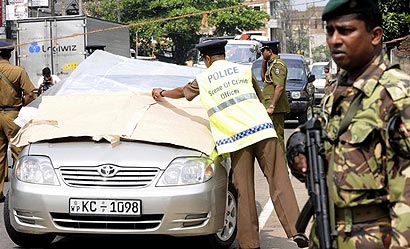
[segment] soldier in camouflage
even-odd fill
[[[323,98],[323,127],[325,155],[327,163],[327,183],[330,202],[328,207],[335,207],[331,215],[336,234],[334,242],[336,248],[410,248],[410,77],[396,66],[390,64],[387,56],[382,47],[382,19],[377,0],[330,0],[323,11],[322,20],[326,21],[327,41],[333,59],[341,69],[336,82],[330,86],[330,93]],[[293,158],[293,163],[304,175],[307,171],[306,157],[302,153]],[[319,248],[314,228],[312,228],[310,248]],[[288,144],[288,152],[295,145]]]

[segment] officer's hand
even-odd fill
[[[152,98],[153,96],[154,100],[158,100],[162,98],[161,93],[162,89],[160,88],[153,88],[152,91]]]

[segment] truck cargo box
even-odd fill
[[[17,56],[16,61],[17,65],[24,67],[35,85],[40,77],[42,77],[42,69],[47,66],[51,69],[52,73],[57,75],[61,79],[67,78],[70,73],[95,49],[102,49],[111,53],[128,57],[130,56],[130,39],[129,30],[127,26],[117,23],[81,15],[75,16],[60,16],[22,19],[17,21]]]

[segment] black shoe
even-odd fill
[[[299,248],[303,248],[308,247],[309,241],[307,237],[306,238],[305,234],[299,233],[292,237],[292,240],[296,243]]]

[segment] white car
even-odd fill
[[[328,62],[316,62],[311,65],[310,66],[310,70],[312,75],[315,75],[315,80],[313,83],[315,87],[315,104],[320,104],[321,101],[324,95],[324,90],[326,82],[326,75],[324,71],[324,67],[330,63]]]
[[[261,56],[260,49],[261,45],[259,41],[255,40],[245,40],[227,39],[227,45],[225,46],[225,50],[226,60],[228,61],[250,66],[251,67],[254,62]],[[199,67],[206,68],[204,61],[200,58],[198,58],[198,62],[194,64],[195,67]]]
[[[57,235],[92,234],[115,234],[197,236],[214,249],[229,248],[236,238],[236,192],[231,183],[229,158],[213,157],[214,142],[210,133],[206,111],[200,104],[198,98],[191,102],[171,99],[158,103],[151,98],[152,87],[173,88],[187,82],[203,69],[175,65],[162,62],[137,60],[118,56],[102,51],[96,51],[89,57],[68,77],[29,105],[39,109],[15,138],[17,144],[25,146],[10,174],[10,188],[5,200],[4,221],[8,235],[17,245],[30,248],[48,246]]]

